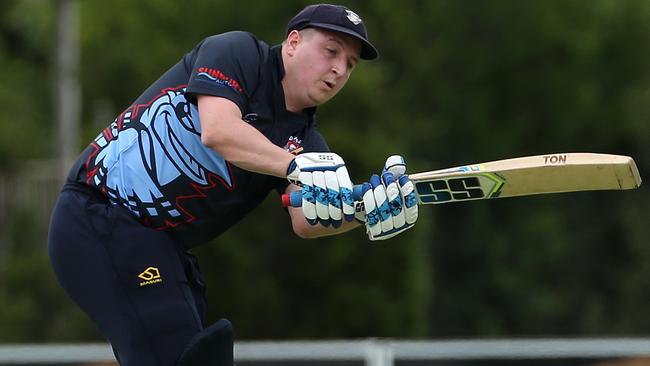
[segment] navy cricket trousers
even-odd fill
[[[206,306],[204,292],[205,288],[195,258],[184,250],[164,232],[145,227],[132,217],[125,208],[109,204],[106,198],[91,188],[78,183],[66,183],[53,210],[48,242],[48,251],[54,271],[61,285],[69,295],[92,320],[112,345],[117,359],[124,366],[173,366],[190,340],[204,328]]]

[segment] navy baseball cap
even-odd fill
[[[374,46],[369,41],[366,29],[360,17],[354,12],[346,7],[337,5],[325,4],[308,5],[289,21],[287,28],[287,34],[294,30],[300,30],[311,27],[321,28],[343,33],[347,34],[361,41],[362,49],[360,55],[361,59],[370,60],[374,59],[378,57],[378,52]]]

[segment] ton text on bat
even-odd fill
[[[547,164],[566,164],[567,159],[567,155],[550,155],[548,156],[544,156],[544,163]]]

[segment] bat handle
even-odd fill
[[[281,198],[282,202],[282,207],[302,207],[302,190],[292,191],[290,194],[283,194]],[[354,185],[352,195],[354,201],[359,201],[363,198],[362,191],[362,185]]]

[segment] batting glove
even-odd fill
[[[320,223],[325,226],[339,227],[344,219],[350,222],[354,217],[355,212],[352,194],[352,183],[349,177],[347,169],[343,160],[340,156],[334,153],[305,153],[294,157],[287,170],[287,179],[292,183],[302,187],[302,211],[308,222],[313,225]]]
[[[381,178],[377,175],[373,175],[370,179],[370,183],[364,183],[362,190],[363,196],[363,208],[365,212],[365,222],[368,236],[370,240],[385,240],[406,231],[414,225],[418,216],[418,211],[413,184],[405,173],[405,162],[401,156],[392,156],[387,159]]]

